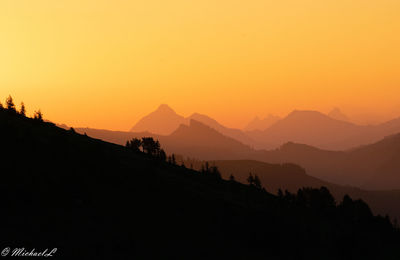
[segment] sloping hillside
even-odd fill
[[[0,140],[5,154],[1,157],[2,177],[0,193],[2,230],[0,236],[1,246],[23,246],[27,248],[44,248],[57,247],[59,259],[125,259],[130,258],[149,259],[219,259],[235,258],[258,259],[262,258],[289,259],[297,258],[318,259],[323,255],[331,259],[342,259],[345,255],[352,259],[386,259],[399,256],[399,234],[386,219],[373,216],[365,203],[347,198],[339,205],[335,205],[327,189],[313,190],[305,189],[298,193],[277,197],[257,188],[219,179],[212,175],[204,174],[164,162],[141,153],[131,151],[124,147],[108,143],[59,128],[54,125],[0,110]]]
[[[370,205],[374,213],[383,215],[387,214],[400,220],[400,190],[380,191],[369,191],[349,186],[337,185],[308,175],[304,169],[294,164],[271,164],[259,161],[245,160],[224,160],[222,161],[211,161],[210,165],[216,165],[225,179],[229,179],[231,173],[237,181],[247,184],[247,179],[250,173],[259,177],[264,187],[271,193],[277,194],[278,189],[287,190],[291,192],[295,192],[304,187],[309,187],[318,188],[322,186],[326,187],[330,190],[337,201],[342,200],[344,195],[347,194],[356,199],[362,199]],[[194,168],[199,169],[204,162],[198,161],[185,161],[185,165],[193,165]]]
[[[250,159],[255,155],[255,150],[247,146],[232,138],[225,136],[216,130],[204,124],[194,120],[191,120],[188,126],[183,124],[171,134],[166,136],[160,135],[156,135],[146,132],[142,133],[122,132],[84,128],[77,128],[76,131],[83,134],[85,133],[89,136],[118,144],[124,145],[126,141],[132,138],[140,138],[144,136],[150,136],[156,138],[161,142],[168,153],[174,153],[207,160],[224,159]]]

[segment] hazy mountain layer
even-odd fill
[[[308,175],[304,169],[299,166],[292,164],[272,164],[258,161],[248,160],[221,160],[219,161],[211,161],[209,165],[214,165],[219,168],[223,177],[227,179],[233,175],[237,181],[247,184],[247,179],[250,173],[259,177],[264,187],[270,192],[277,194],[278,189],[285,190],[292,192],[296,192],[303,187],[312,187],[317,188],[322,186],[327,187],[338,201],[342,200],[344,195],[348,194],[353,198],[360,198],[366,201],[371,207],[375,213],[383,215],[389,214],[389,215],[400,219],[400,206],[398,202],[400,201],[400,190],[392,191],[369,191],[349,186],[337,185]],[[200,169],[205,162],[196,160],[184,159],[185,166],[192,166],[196,169]]]
[[[140,120],[131,130],[134,132],[149,132],[155,134],[168,135],[175,131],[182,124],[189,125],[191,120],[195,120],[204,124],[216,130],[224,135],[235,139],[245,144],[258,149],[275,149],[288,142],[302,143],[323,149],[332,150],[345,150],[379,141],[386,136],[398,133],[400,132],[400,119],[395,119],[379,125],[370,125],[366,126],[350,123],[345,115],[339,110],[335,109],[329,113],[329,116],[316,111],[294,111],[282,119],[272,116],[262,120],[256,118],[246,127],[247,131],[243,131],[226,127],[206,115],[195,113],[186,118],[175,113],[171,108],[166,105],[161,105],[158,109]]]
[[[398,135],[386,138],[379,142],[347,151],[331,151],[319,149],[311,146],[293,143],[288,143],[275,150],[255,150],[232,138],[227,137],[207,126],[196,121],[192,120],[189,126],[183,125],[172,134],[168,136],[158,136],[147,133],[114,132],[105,130],[85,129],[76,129],[82,133],[86,133],[91,136],[123,145],[128,139],[133,137],[152,136],[160,140],[164,145],[168,153],[174,153],[204,160],[255,160],[273,163],[295,163],[305,168],[308,174],[324,180],[343,185],[349,185],[369,189],[400,189],[400,180],[398,160],[400,147]]]

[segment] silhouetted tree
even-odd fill
[[[295,195],[291,193],[287,190],[285,190],[284,199],[289,202],[294,202],[296,198],[296,195]]]
[[[284,196],[283,192],[279,187],[278,192],[277,194],[279,198],[283,198]]]
[[[259,175],[255,175],[253,181],[254,188],[255,187],[258,189],[262,189],[262,185],[260,180],[258,176]]]
[[[162,148],[159,153],[159,158],[160,160],[165,162],[167,157],[165,152]]]
[[[336,202],[334,198],[330,192],[326,187],[322,186],[319,190],[320,195],[319,196],[321,199],[321,204],[326,205],[326,207],[330,207],[331,208],[336,206]]]
[[[39,110],[37,111],[35,111],[33,119],[40,121],[43,121],[43,116],[41,111]]]
[[[21,105],[20,112],[19,112],[22,116],[26,116],[26,110],[25,106],[23,102],[21,102]]]
[[[253,185],[254,181],[254,178],[251,172],[250,171],[249,176],[247,179],[248,184],[249,182],[249,185]]]
[[[210,174],[215,177],[219,179],[221,179],[221,174],[217,166],[212,166],[210,169]]]
[[[336,203],[333,197],[330,193],[328,189],[324,187],[319,188],[321,189],[303,188],[298,190],[296,199],[297,203],[305,206],[311,208],[316,211],[325,211],[333,208],[336,207]]]
[[[233,174],[231,174],[229,178],[230,181],[235,181],[235,178]]]
[[[69,131],[72,133],[76,133],[76,132],[73,127],[70,127]]]
[[[346,194],[343,199],[343,201],[339,204],[339,208],[342,210],[343,214],[349,218],[350,218],[357,221],[364,218],[365,219],[372,218],[373,215],[371,210],[367,204],[363,201],[359,199],[360,200],[353,200]]]
[[[171,159],[171,163],[174,165],[176,165],[176,161],[175,154],[172,154]]]
[[[134,138],[129,141],[126,142],[126,147],[130,149],[135,152],[140,152],[140,148],[142,144],[142,141],[141,140],[137,138]]]
[[[156,141],[151,137],[143,137],[142,140],[142,145],[143,151],[147,154],[151,156],[155,156],[159,154],[160,148],[160,144],[158,140]]]
[[[16,111],[15,105],[11,96],[9,96],[6,100],[6,108],[8,111],[13,112],[15,113]]]
[[[0,110],[3,110],[4,108],[3,104],[0,102]]]

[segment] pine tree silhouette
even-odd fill
[[[6,109],[11,112],[16,113],[16,110],[15,105],[11,96],[9,96],[6,100]]]
[[[35,111],[33,119],[34,119],[41,122],[43,121],[43,116],[41,110],[37,110],[39,111]]]
[[[253,185],[254,181],[254,178],[251,172],[250,171],[249,176],[247,179],[248,184],[249,182],[249,185]]]
[[[19,112],[22,116],[26,116],[26,110],[25,106],[23,102],[21,102],[21,105],[20,112]]]
[[[254,186],[258,189],[262,189],[262,186],[261,181],[258,176],[259,175],[255,175],[253,181]]]
[[[133,138],[133,139],[127,141],[125,146],[135,152],[140,152],[140,148],[142,144],[142,141],[141,140],[137,138]]]

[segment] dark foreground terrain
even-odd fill
[[[373,216],[367,204],[358,200],[354,201],[348,197],[337,203],[326,188],[316,189],[303,189],[295,194],[286,193],[275,196],[259,188],[221,179],[218,175],[211,172],[198,172],[157,159],[140,152],[134,152],[122,146],[111,144],[59,128],[52,124],[28,118],[10,111],[0,109],[0,117],[1,171],[0,188],[1,218],[0,247],[51,248],[58,247],[55,258],[74,259],[400,259],[400,235],[387,218]]]

